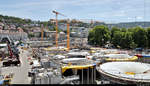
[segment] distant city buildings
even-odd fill
[[[17,41],[21,40],[24,41],[28,39],[28,34],[24,32],[22,28],[20,27],[16,27],[16,26],[12,24],[8,25],[1,22],[0,23],[0,42],[3,38],[8,37],[9,37],[9,38],[14,40]]]
[[[7,30],[1,30],[0,33],[0,40],[1,40],[6,37],[8,36],[9,37],[14,40],[19,41],[20,40],[24,41],[28,39],[28,37],[27,33],[23,32],[10,32],[9,30],[5,31]]]
[[[83,38],[87,38],[88,36],[88,34],[89,28],[81,27],[72,27],[71,30],[71,37],[77,37],[81,38],[79,37]]]

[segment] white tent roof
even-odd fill
[[[83,62],[87,60],[86,58],[69,58],[67,59],[63,59],[62,62],[67,63],[77,63],[75,62],[79,63],[77,62]]]
[[[87,52],[69,52],[68,55],[82,55],[85,56],[90,54]]]
[[[121,77],[129,78],[138,79],[150,79],[150,64],[143,63],[137,62],[107,62],[109,63],[105,63],[100,66],[100,69],[105,72],[107,73]],[[132,72],[136,74],[132,75],[133,74],[129,75],[131,74],[125,74],[128,72]]]
[[[104,55],[104,57],[113,58],[130,58],[133,57],[128,55],[128,54],[108,54]]]

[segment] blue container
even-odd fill
[[[150,58],[150,55],[141,55],[146,58]]]
[[[21,46],[24,46],[24,44],[21,44]]]

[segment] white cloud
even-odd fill
[[[66,6],[66,5],[81,6],[86,6],[90,5],[88,6],[95,5],[99,5],[107,3],[110,3],[114,1],[115,0],[93,0],[95,1],[91,0],[39,0],[33,1],[31,0],[27,2],[21,2],[20,4],[20,2],[16,4],[2,5],[0,7],[10,7],[15,8],[30,7],[45,6],[53,7],[57,8]]]
[[[0,12],[4,14],[8,14],[14,16],[29,18],[34,19],[38,19],[42,20],[47,19],[50,17],[54,18],[55,17],[51,11],[54,10],[55,10],[68,16],[71,18],[86,18],[90,19],[91,18],[95,18],[107,20],[118,20],[123,18],[127,20],[131,20],[132,17],[132,15],[135,20],[135,16],[139,16],[137,18],[138,20],[142,20],[144,18],[140,16],[143,16],[143,3],[142,1],[134,0],[130,1],[132,0],[30,0],[26,0],[26,3],[25,0],[20,1],[18,0],[19,1],[15,3],[17,4],[7,3],[9,4],[0,4]],[[150,0],[145,0],[147,5],[146,6],[146,16],[149,17],[149,13],[148,8],[150,8],[150,7],[148,4]],[[136,2],[137,3],[132,3],[132,2]],[[15,0],[13,1],[18,1],[16,0]],[[61,18],[60,15],[59,18]]]

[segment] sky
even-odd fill
[[[54,10],[55,10],[67,16],[68,17],[66,17],[59,15],[58,14],[58,19],[72,19],[87,20],[87,21],[92,19],[109,23],[125,22],[142,21],[150,21],[150,0],[0,0],[0,14],[4,15],[20,17],[21,18],[31,19],[33,20],[48,21],[49,19],[53,19],[55,18],[55,14],[51,12]]]

